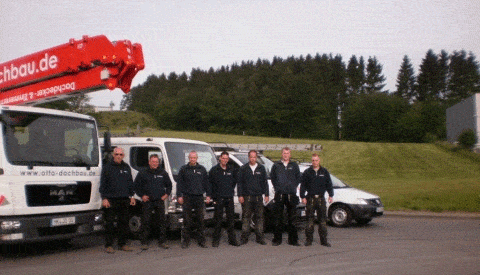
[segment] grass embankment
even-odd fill
[[[444,211],[480,212],[480,158],[476,157],[433,144],[374,143],[273,138],[190,132],[166,131],[154,131],[144,132],[142,136],[172,137],[202,140],[208,142],[247,143],[286,144],[304,143],[311,144],[322,144],[323,150],[319,153],[323,159],[323,165],[331,172],[351,186],[376,194],[380,196],[387,210],[423,210],[439,212]],[[298,159],[309,159],[312,152],[292,151],[292,157]],[[280,159],[280,151],[266,151],[265,154],[273,159]]]

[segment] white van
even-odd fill
[[[327,216],[330,224],[337,227],[345,227],[350,226],[354,220],[359,224],[363,225],[368,223],[375,217],[383,215],[384,208],[379,196],[348,186],[336,177],[331,174],[332,183],[334,190],[333,204],[329,204],[327,199]],[[248,162],[248,152],[228,151],[230,158],[229,164],[236,168]],[[266,205],[265,222],[266,228],[272,225],[273,217],[271,212],[273,204],[274,189],[269,178],[268,182],[271,201]],[[262,154],[258,154],[257,161],[265,166],[268,175],[274,163]],[[299,219],[299,222],[305,220],[306,216],[304,203],[300,203],[297,207]],[[235,196],[235,213],[240,215],[242,210],[237,198]],[[303,172],[311,165],[308,163],[299,163],[300,172]],[[218,156],[222,153],[218,151],[214,153]],[[296,194],[299,195],[299,186]],[[325,197],[328,198],[328,193],[325,193]]]
[[[166,201],[167,228],[170,230],[179,230],[183,221],[181,205],[177,203],[176,196],[176,181],[180,168],[188,162],[188,156],[191,151],[196,151],[198,155],[198,162],[205,167],[208,172],[218,162],[212,149],[208,143],[194,140],[171,138],[143,137],[119,137],[111,139],[112,148],[121,147],[125,152],[124,161],[130,165],[132,169],[132,173],[134,180],[139,170],[148,169],[148,162],[150,154],[157,154],[161,160],[161,167],[164,168],[169,175],[172,182],[172,193]],[[129,225],[131,233],[135,236],[139,235],[141,228],[141,204],[138,202],[136,206],[130,209],[130,220]],[[214,209],[212,203],[206,206],[205,220],[213,219]],[[102,150],[104,150],[102,142]]]
[[[334,192],[333,203],[329,204],[327,199],[327,214],[330,224],[337,227],[347,227],[354,221],[361,225],[368,224],[374,217],[383,216],[384,208],[379,196],[348,186],[335,176],[330,173]],[[300,166],[301,173],[308,168],[308,163],[302,163]],[[328,193],[325,193],[325,198],[328,199]]]

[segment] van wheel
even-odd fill
[[[335,205],[329,212],[329,219],[334,227],[346,227],[350,225],[352,220],[352,215],[351,211],[347,206],[343,205]]]

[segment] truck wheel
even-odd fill
[[[130,233],[134,239],[139,239],[141,234],[141,219],[140,215],[136,214],[131,214],[129,221],[129,227]]]
[[[343,205],[335,205],[329,212],[329,219],[334,227],[346,227],[350,225],[352,220],[352,215],[351,211],[347,206]]]

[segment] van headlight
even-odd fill
[[[366,199],[357,198],[356,200],[356,204],[363,205],[367,205],[368,203]]]
[[[94,220],[96,223],[102,222],[103,220],[103,214],[101,213],[99,213],[95,215]]]

